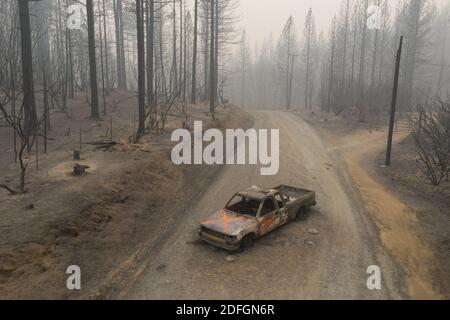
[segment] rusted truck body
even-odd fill
[[[215,214],[209,219],[200,223],[201,227],[199,233],[200,239],[208,243],[230,251],[236,251],[251,246],[256,239],[258,239],[289,222],[294,220],[301,214],[316,204],[315,192],[310,190],[282,185],[271,189],[266,190],[256,187],[252,187],[243,191],[236,193],[222,210]]]

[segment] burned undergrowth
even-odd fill
[[[31,173],[29,183],[29,193],[18,195],[1,194],[3,220],[0,226],[0,298],[71,298],[100,297],[127,272],[127,262],[145,242],[152,243],[154,236],[164,229],[184,202],[201,189],[220,168],[214,167],[178,167],[173,165],[170,159],[170,130],[178,126],[177,121],[168,122],[168,127],[163,133],[143,137],[139,143],[129,143],[125,136],[133,122],[121,117],[129,106],[125,102],[118,108],[115,120],[118,127],[116,134],[125,138],[118,138],[116,144],[105,150],[85,144],[80,163],[89,167],[85,175],[76,178],[71,172],[74,162],[64,134],[53,142],[50,156],[42,156],[40,170]],[[250,124],[249,116],[235,108],[219,109],[216,121],[212,122],[200,107],[193,107],[191,119],[201,119],[210,127],[241,127]],[[82,271],[83,290],[75,292],[66,289],[66,268],[71,265],[79,265]],[[104,130],[99,125],[86,126],[83,136],[86,141],[97,141]],[[52,134],[66,130],[63,125]]]

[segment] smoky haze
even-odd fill
[[[341,0],[243,0],[240,5],[239,12],[241,19],[240,27],[246,30],[250,43],[259,44],[272,34],[274,38],[277,38],[289,16],[292,15],[299,30],[302,30],[308,9],[311,8],[313,12],[318,34],[322,31],[328,32],[331,21],[334,15],[338,13],[341,5]],[[390,8],[395,9],[404,0],[389,0]],[[440,7],[445,5],[450,4],[450,0],[435,0],[436,5]]]

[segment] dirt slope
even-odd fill
[[[34,151],[27,156],[28,167],[27,194],[12,196],[2,189],[0,193],[0,285],[0,298],[56,299],[61,298],[102,298],[104,291],[121,281],[122,273],[133,267],[143,245],[159,236],[163,231],[174,207],[181,208],[187,199],[203,188],[209,177],[215,174],[216,168],[175,167],[170,160],[171,143],[170,134],[174,128],[180,128],[181,121],[177,118],[170,118],[164,132],[145,136],[138,145],[130,143],[128,138],[133,132],[133,114],[136,110],[136,97],[123,92],[112,92],[107,101],[108,117],[98,122],[86,117],[90,110],[83,97],[78,97],[70,103],[70,118],[65,114],[53,111],[48,155],[41,154],[39,170],[34,169]],[[248,125],[249,117],[236,108],[218,108],[216,116],[218,120],[213,122],[203,106],[189,107],[189,120],[204,120],[204,127],[244,127]],[[13,161],[11,129],[0,127],[0,144],[5,152],[0,153],[0,178],[15,188],[17,184],[17,166]],[[68,291],[66,285],[66,267],[74,264],[80,266],[82,274],[82,291]],[[91,141],[108,140],[109,114],[113,117],[113,138],[119,144],[108,150],[98,150],[87,143]],[[82,177],[74,177],[71,173],[74,163],[89,165],[88,173]],[[82,130],[83,149],[81,161],[72,161],[73,150],[78,147],[80,126]],[[26,209],[32,203],[34,208]]]

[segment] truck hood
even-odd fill
[[[224,210],[221,210],[212,216],[207,220],[200,223],[202,227],[227,235],[232,236],[236,236],[241,232],[245,230],[255,223],[255,218],[250,217],[246,217],[241,215],[230,213]]]

